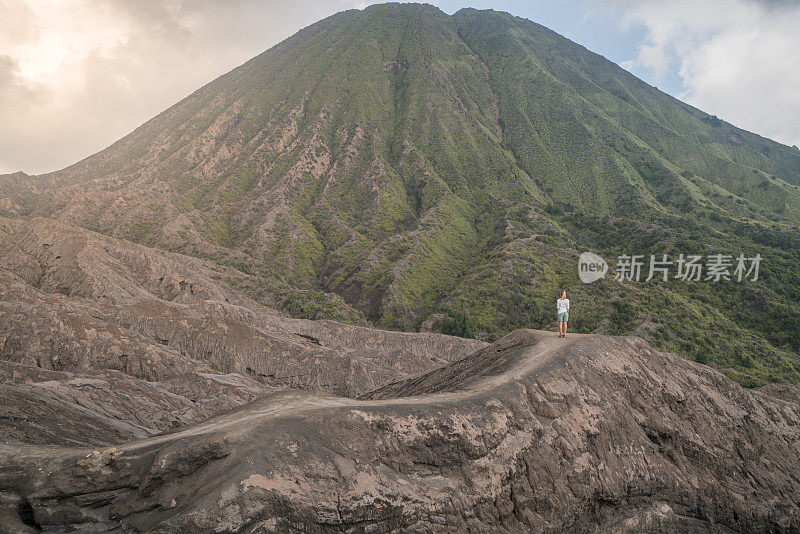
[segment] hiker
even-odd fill
[[[562,289],[561,298],[558,299],[556,303],[557,313],[557,320],[559,324],[559,337],[562,338],[566,336],[567,327],[569,312],[569,300],[566,296],[566,291]]]

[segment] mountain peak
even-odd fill
[[[464,9],[451,16],[427,4],[383,4],[337,14],[309,27],[203,87],[103,151],[64,170],[27,180],[25,187],[0,178],[4,201],[0,215],[40,215],[60,219],[106,234],[231,265],[259,278],[262,293],[289,313],[311,318],[323,315],[392,328],[417,329],[429,321],[458,316],[463,308],[476,320],[475,334],[491,340],[517,326],[548,324],[552,288],[576,282],[573,265],[579,249],[588,248],[609,256],[621,254],[623,242],[650,250],[697,253],[698,236],[714,236],[709,245],[736,254],[763,245],[762,228],[777,225],[774,256],[790,267],[784,248],[796,241],[789,234],[800,222],[800,152],[734,127],[655,89],[604,58],[535,23],[503,13]],[[766,316],[754,326],[729,316],[727,299],[722,295],[713,304],[740,341],[722,335],[718,340],[730,356],[745,347],[778,362],[796,348],[770,334]],[[633,296],[639,291],[614,281],[608,286],[573,286],[593,307],[585,329],[603,328],[603,316],[615,316],[612,294]],[[688,288],[671,288],[666,297],[653,285],[643,290],[671,304],[658,308],[659,324],[670,324],[683,299],[696,299]],[[667,326],[664,348],[676,341],[693,353],[701,351],[701,326],[687,334]],[[635,319],[612,327],[631,330],[653,315],[643,307],[633,313]],[[797,322],[791,303],[773,291],[770,298]],[[658,236],[642,228],[663,228]],[[511,299],[497,296],[510,287]]]

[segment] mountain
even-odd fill
[[[653,350],[641,339],[575,334],[561,340],[552,332],[519,330],[453,364],[379,390],[359,400],[309,392],[279,392],[195,426],[112,447],[89,449],[0,444],[0,517],[12,532],[57,531],[118,532],[566,532],[795,532],[800,526],[800,484],[798,459],[800,412],[799,404],[741,387],[710,368]]]
[[[13,218],[45,217],[148,246],[207,260],[240,271],[234,286],[260,302],[300,318],[324,318],[401,330],[436,329],[491,341],[518,327],[549,327],[558,290],[567,287],[573,304],[572,327],[581,332],[642,335],[657,346],[711,364],[745,385],[800,380],[800,151],[738,128],[660,92],[609,61],[535,23],[505,13],[464,9],[450,16],[427,4],[385,4],[336,14],[309,27],[202,88],[99,153],[61,171],[41,176],[7,175],[0,177],[0,215]],[[587,286],[577,280],[577,257],[587,249],[612,262],[621,254],[726,254],[764,257],[759,280],[743,282],[637,282],[608,278]]]
[[[537,24],[507,14],[467,9],[450,16],[431,6],[390,4],[343,12],[317,23],[202,88],[105,150],[61,171],[39,176],[0,175],[0,532],[795,532],[800,530],[800,387],[800,270],[800,152],[740,129],[661,93],[615,65]],[[611,262],[620,254],[762,254],[758,280],[637,282],[608,276],[589,285],[579,282],[577,259],[588,250]],[[558,289],[570,291],[573,334],[562,340],[549,331]]]

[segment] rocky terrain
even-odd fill
[[[800,389],[788,383],[748,391],[709,368],[651,348],[642,339],[576,334],[562,340],[551,332],[518,330],[492,344],[430,333],[392,332],[338,323],[288,318],[238,291],[253,281],[237,269],[108,237],[58,221],[0,219],[0,533],[40,532],[609,532],[796,532],[800,526]]]
[[[425,371],[464,356],[485,343],[435,334],[410,334],[377,330],[327,321],[290,319],[229,288],[236,282],[247,285],[246,275],[232,269],[118,240],[42,218],[30,221],[0,220],[0,441],[87,445],[117,443],[194,422],[255,399],[268,392],[287,388],[312,389],[353,396],[412,373]]]
[[[641,339],[574,334],[563,340],[551,332],[520,330],[455,363],[354,399],[313,392],[276,392],[242,408],[177,431],[109,447],[87,448],[0,444],[0,483],[6,532],[60,531],[255,532],[795,532],[800,531],[800,408],[797,403],[740,387],[711,369],[650,348]]]

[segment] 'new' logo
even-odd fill
[[[598,280],[604,277],[608,270],[608,264],[599,256],[593,253],[587,251],[580,255],[578,265],[579,277],[582,282],[588,284]]]

